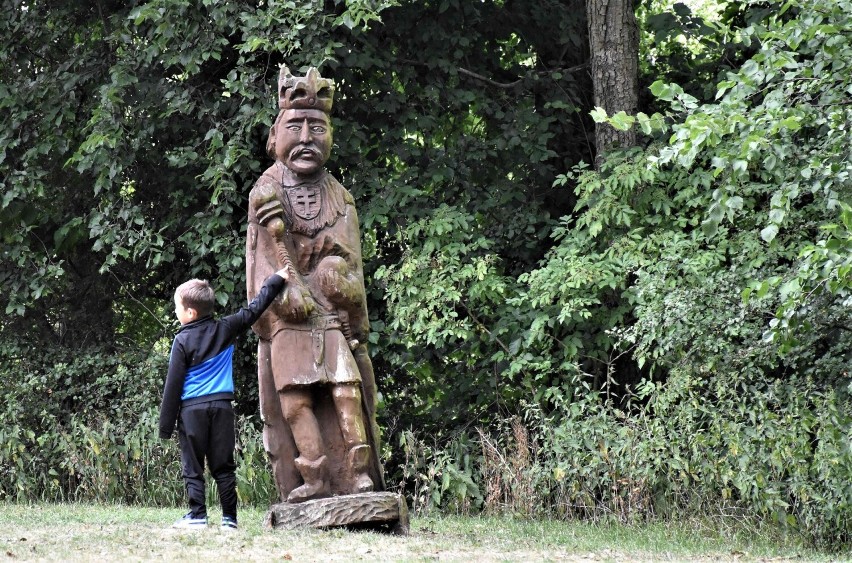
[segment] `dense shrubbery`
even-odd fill
[[[406,468],[416,509],[484,510],[536,517],[587,518],[633,521],[693,514],[711,516],[737,515],[753,521],[768,520],[802,535],[815,545],[837,548],[851,541],[849,523],[852,514],[852,456],[849,452],[849,428],[852,423],[852,408],[847,398],[821,388],[807,377],[768,383],[726,373],[701,379],[681,373],[672,377],[666,385],[646,383],[634,402],[620,409],[596,393],[561,405],[549,415],[529,406],[522,417],[511,418],[502,433],[480,431],[478,436],[462,436],[442,446],[407,436],[406,452],[418,452],[422,457],[408,457]]]
[[[119,357],[93,353],[64,361],[55,350],[36,357],[19,347],[5,347],[0,352],[0,396],[4,397],[0,415],[5,422],[0,430],[0,500],[92,501],[178,505],[186,502],[176,440],[162,441],[158,439],[158,407],[166,359],[163,353],[128,353]],[[243,503],[267,504],[276,494],[267,464],[257,423],[252,418],[240,417],[238,424],[238,496]],[[215,494],[213,481],[208,496]]]
[[[701,378],[677,369],[665,384],[645,382],[622,408],[594,392],[572,401],[557,400],[551,412],[530,404],[500,426],[443,442],[404,430],[390,446],[404,455],[398,466],[389,466],[389,486],[407,491],[413,509],[420,513],[438,509],[467,512],[483,510],[539,517],[617,518],[628,521],[696,512],[708,514],[735,513],[770,519],[807,535],[815,544],[838,545],[850,540],[848,523],[852,515],[852,457],[849,453],[850,403],[845,391],[824,390],[810,378],[797,376],[768,383],[763,378],[726,373]],[[156,403],[164,356],[126,357],[107,362],[85,357],[71,364],[25,361],[7,349],[2,362],[3,426],[0,454],[0,494],[4,500],[76,500],[174,505],[184,502],[179,457],[174,441],[158,441]],[[266,505],[276,495],[255,421],[242,417],[239,422],[238,493],[242,503]],[[99,390],[105,404],[67,409],[72,391],[93,373],[100,374],[85,386]],[[45,394],[55,399],[51,403],[40,400]]]

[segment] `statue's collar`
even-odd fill
[[[301,176],[296,174],[285,166],[280,161],[276,161],[277,173],[281,186],[286,188],[293,187],[319,185],[324,184],[328,174],[324,168],[312,176]]]

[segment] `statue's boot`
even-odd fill
[[[295,464],[303,479],[304,483],[289,493],[287,501],[291,503],[303,502],[311,499],[327,497],[331,493],[327,476],[326,456],[322,456],[316,460],[312,461],[300,456],[294,460]]]
[[[353,481],[352,488],[352,493],[360,493],[369,492],[374,490],[374,483],[367,473],[369,465],[371,452],[371,448],[367,445],[362,444],[351,448],[348,453],[348,462]]]

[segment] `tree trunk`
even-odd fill
[[[638,110],[638,28],[635,16],[633,0],[586,0],[586,9],[591,55],[591,69],[594,92],[594,105],[603,108],[610,116],[622,110],[633,116]],[[596,167],[600,164],[602,154],[610,148],[625,148],[636,144],[636,130],[620,131],[607,124],[597,124],[595,137],[597,154]]]

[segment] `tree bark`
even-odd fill
[[[638,110],[638,53],[639,49],[638,28],[635,16],[633,0],[586,0],[586,9],[590,46],[592,74],[595,106],[602,107],[610,116],[622,110],[633,116]],[[620,131],[607,124],[597,124],[595,133],[596,151],[596,168],[600,163],[602,154],[612,148],[626,148],[636,144],[636,130]]]

